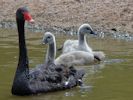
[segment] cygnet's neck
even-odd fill
[[[79,31],[78,35],[79,45],[86,45],[87,44],[86,39],[86,35],[85,34],[81,34]]]
[[[49,44],[47,51],[46,58],[46,63],[50,61],[50,62],[54,62],[56,54],[56,45],[55,40],[53,43]]]

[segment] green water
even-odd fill
[[[11,88],[13,79],[17,64],[18,56],[18,41],[17,32],[12,30],[6,30],[0,29],[0,100],[75,100],[127,100],[133,100],[133,42],[129,42],[116,40],[112,39],[106,39],[88,38],[90,46],[95,50],[100,50],[105,52],[106,54],[106,59],[105,61],[98,64],[87,66],[82,66],[86,71],[87,72],[84,78],[85,87],[77,87],[70,90],[60,91],[51,93],[34,95],[35,96],[15,96],[11,94]],[[26,40],[28,51],[29,58],[30,62],[30,66],[31,68],[38,64],[43,63],[46,51],[47,46],[46,45],[42,45],[41,42],[43,34],[39,33],[34,33],[28,32],[26,35]],[[57,36],[56,38],[58,47],[61,45],[66,38],[75,38],[71,36]]]

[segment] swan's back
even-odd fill
[[[31,69],[29,74],[24,72],[25,73],[22,73],[18,76],[16,77],[12,87],[12,94],[17,95],[27,95],[40,93],[45,92],[60,90],[69,89],[80,84],[77,83],[80,78],[81,80],[84,75],[85,74],[83,70],[81,70],[71,69],[70,67],[66,68],[68,69],[64,68],[64,65],[56,65],[52,62],[48,62],[50,63],[40,65],[33,69]],[[67,82],[68,84],[65,83]]]
[[[83,51],[87,52],[92,53],[92,49],[87,45],[89,44],[79,45],[79,41],[77,40],[66,40],[63,46],[63,53],[66,53],[74,51]]]
[[[63,46],[63,53],[65,53],[73,51],[77,51],[78,49],[78,40],[66,40]]]

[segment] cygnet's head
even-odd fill
[[[78,34],[92,34],[96,35],[96,34],[93,30],[91,26],[88,24],[82,24],[79,28],[78,32],[80,33]]]
[[[43,40],[43,44],[51,44],[55,42],[55,37],[52,33],[48,32],[46,32],[45,34],[44,32]]]

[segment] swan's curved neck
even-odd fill
[[[19,59],[18,63],[17,72],[20,73],[29,71],[28,64],[28,59],[26,46],[25,41],[25,37],[24,26],[25,22],[26,21],[22,20],[17,19],[18,34],[19,38]]]
[[[49,46],[47,50],[46,61],[45,63],[50,62],[48,61],[53,62],[54,62],[56,54],[56,45],[55,41],[51,44],[49,44]]]
[[[85,34],[81,34],[79,31],[78,34],[79,45],[85,45],[87,43],[86,40],[86,35]]]

